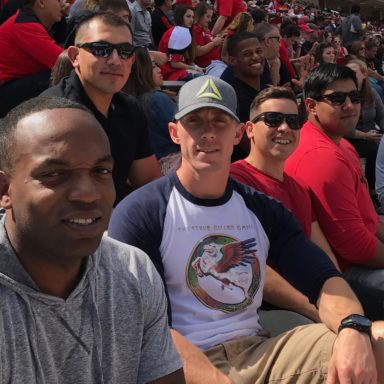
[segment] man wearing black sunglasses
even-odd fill
[[[320,67],[310,73],[304,85],[305,103],[308,114],[308,121],[302,128],[300,142],[298,148],[288,160],[286,169],[289,174],[306,182],[311,189],[316,216],[325,235],[336,255],[345,277],[352,286],[362,302],[366,313],[371,318],[384,319],[384,226],[380,218],[376,213],[370,197],[367,182],[361,168],[358,154],[352,146],[342,137],[355,127],[360,116],[361,98],[357,88],[355,73],[347,67],[329,64]]]
[[[169,124],[170,137],[181,147],[181,164],[176,171],[137,190],[124,199],[113,212],[108,231],[111,237],[145,250],[162,276],[167,291],[169,318],[175,343],[185,363],[185,375],[187,384],[226,384],[275,383],[316,384],[324,383],[328,372],[328,383],[377,383],[376,359],[381,362],[384,358],[384,342],[378,335],[383,329],[364,318],[362,308],[352,291],[325,253],[305,237],[292,215],[283,205],[261,193],[229,178],[230,160],[233,147],[242,137],[244,126],[236,115],[237,100],[234,89],[220,79],[204,76],[188,82],[180,89],[175,120]],[[298,285],[319,308],[320,317],[324,324],[313,324],[298,328],[268,339],[263,336],[258,314],[263,295],[267,257],[286,278]],[[292,116],[284,116],[294,128],[298,127]],[[384,377],[383,367],[379,366],[380,379]],[[265,115],[271,125],[276,125],[276,118],[272,121]],[[294,115],[293,111],[284,110],[284,114]],[[370,339],[372,326],[373,353]]]
[[[149,143],[145,117],[140,106],[135,99],[120,92],[128,80],[134,60],[134,50],[132,42],[132,33],[128,24],[119,16],[107,13],[101,13],[90,15],[82,20],[77,28],[74,45],[68,48],[68,55],[74,67],[69,77],[65,78],[56,86],[45,91],[43,95],[65,97],[83,104],[89,108],[103,127],[109,137],[115,164],[113,174],[116,191],[116,203],[122,199],[127,193],[127,178],[131,187],[136,188],[160,176],[160,170],[152,149]]]
[[[258,94],[251,106],[250,115],[251,121],[246,122],[246,133],[250,141],[251,149],[249,155],[244,159],[231,164],[231,176],[239,181],[281,201],[286,207],[290,209],[299,223],[305,235],[326,252],[336,264],[335,257],[326,240],[314,215],[309,192],[307,188],[284,172],[285,161],[290,157],[295,150],[299,142],[300,130],[302,126],[295,95],[291,90],[284,87],[269,87]],[[264,300],[276,307],[290,310],[299,313],[316,322],[319,321],[319,315],[315,306],[309,303],[308,298],[296,289],[272,269],[267,269],[267,279],[264,291]],[[278,325],[272,325],[280,331],[288,330],[287,322],[279,321]],[[305,320],[289,313],[285,315],[293,319],[294,323],[301,323]],[[276,323],[272,318],[272,324]]]

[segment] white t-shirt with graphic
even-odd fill
[[[230,178],[225,194],[220,199],[198,199],[184,189],[175,172],[140,189],[129,196],[115,208],[110,224],[109,235],[121,241],[137,246],[145,251],[153,261],[164,281],[169,302],[169,314],[171,325],[195,345],[204,349],[238,337],[258,334],[261,328],[257,311],[261,304],[267,256],[276,268],[282,270],[290,281],[298,280],[297,287],[307,293],[312,300],[316,300],[324,281],[331,276],[338,274],[328,257],[306,239],[298,224],[289,211],[276,201]]]

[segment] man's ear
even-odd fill
[[[9,178],[4,171],[0,171],[0,204],[1,208],[8,209],[12,208],[11,200],[9,192],[10,186],[9,182]]]
[[[180,139],[178,135],[178,130],[177,123],[173,122],[169,122],[168,126],[169,130],[169,133],[171,138],[174,143],[180,145]]]
[[[236,132],[234,141],[234,145],[238,145],[243,137],[245,129],[245,124],[243,123],[239,123],[236,127]]]
[[[69,46],[67,49],[67,54],[74,68],[78,67],[78,62],[79,48],[75,46]]]
[[[235,57],[233,56],[228,55],[228,56],[227,60],[229,65],[234,66],[237,64],[237,61]]]
[[[245,132],[248,138],[251,139],[253,137],[253,133],[254,125],[251,121],[247,121],[245,124]]]
[[[317,104],[316,100],[315,100],[311,98],[306,98],[305,100],[305,104],[307,112],[313,115],[317,115]]]

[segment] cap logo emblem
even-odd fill
[[[217,87],[212,79],[208,79],[204,85],[203,85],[195,97],[200,98],[206,97],[221,100],[223,99]]]

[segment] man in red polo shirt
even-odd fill
[[[50,28],[62,18],[62,4],[57,0],[27,0],[24,7],[0,26],[0,70],[0,118],[6,114],[9,110],[23,101],[38,95],[49,86],[50,70],[55,63],[58,56],[64,50],[53,39],[49,33]]]
[[[345,277],[362,301],[366,312],[373,318],[384,319],[384,225],[376,213],[369,195],[366,179],[361,168],[359,157],[352,145],[342,137],[357,123],[360,115],[361,97],[357,89],[355,74],[346,67],[342,67],[335,64],[325,64],[309,73],[304,85],[305,104],[308,112],[308,120],[302,128],[298,148],[287,161],[285,170],[288,174],[305,182],[311,190],[314,211],[321,227],[337,258]]]

